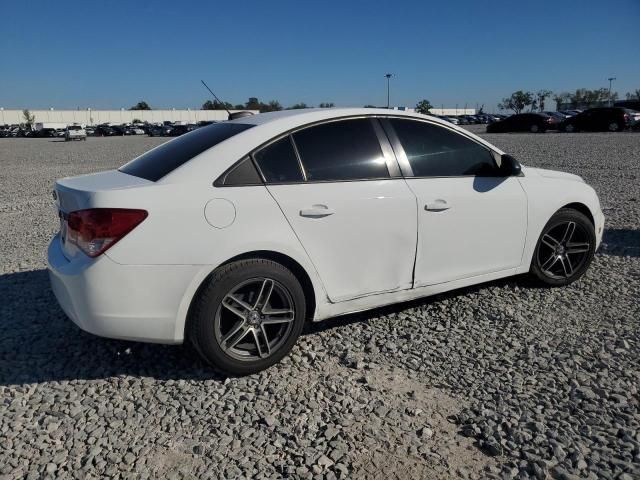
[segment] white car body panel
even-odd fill
[[[403,179],[390,179],[354,182],[321,183],[286,185],[274,185],[267,187],[278,202],[324,282],[331,301],[338,302],[362,296],[411,288],[415,251],[416,217],[416,200]],[[315,206],[321,215],[324,207],[335,213],[322,217],[305,217],[300,213]]]
[[[468,177],[419,179],[406,177],[384,180],[220,187],[212,185],[217,178],[254,149],[290,131],[317,122],[360,116],[396,116],[430,121],[465,135],[499,154],[503,152],[469,132],[432,117],[378,109],[321,109],[263,114],[231,121],[256,125],[210,148],[155,182],[114,171],[59,180],[56,184],[57,208],[66,213],[87,208],[131,208],[148,210],[148,217],[105,253],[93,260],[77,250],[62,247],[59,236],[54,237],[49,248],[49,268],[54,291],[63,309],[81,328],[102,336],[166,343],[182,343],[190,304],[205,279],[219,266],[238,256],[269,254],[287,256],[307,274],[314,294],[315,310],[310,314],[313,320],[394,303],[528,271],[536,242],[544,225],[557,210],[571,203],[586,207],[594,220],[599,245],[604,221],[596,193],[576,175],[524,167],[521,175],[488,185],[493,180]],[[300,211],[324,204],[336,213],[318,218],[300,217]],[[440,212],[424,211],[424,203],[445,196],[453,208]]]
[[[433,285],[518,267],[521,262],[527,227],[527,199],[517,177],[498,178],[484,177],[459,177],[455,178],[410,178],[406,180],[418,199],[419,237],[415,273],[415,286]],[[446,201],[448,209],[440,211],[427,210],[429,204],[438,201]]]

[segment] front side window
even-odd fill
[[[401,119],[389,119],[404,149],[413,172],[413,176],[422,177],[482,176],[501,176],[491,153],[488,149],[461,135],[439,126],[423,122]]]
[[[289,136],[287,136],[257,151],[253,156],[261,171],[267,183],[299,182],[304,181],[298,160]]]
[[[197,155],[231,137],[252,127],[254,125],[222,122],[192,131],[151,150],[123,166],[118,171],[152,181],[156,181],[168,174]]]
[[[318,125],[296,132],[292,135],[298,150],[308,181],[334,181],[388,178],[389,172],[375,131],[371,119],[352,119]]]

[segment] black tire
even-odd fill
[[[572,124],[566,124],[568,125],[563,125],[562,130],[563,132],[572,133],[578,132],[578,130],[576,126]]]
[[[264,259],[248,259],[230,263],[215,270],[207,280],[192,306],[188,321],[188,339],[201,356],[213,367],[225,373],[238,376],[256,373],[270,367],[287,355],[295,344],[304,327],[306,312],[305,296],[299,281],[292,272],[282,265],[273,261]],[[251,357],[250,351],[245,358],[233,353],[233,347],[224,347],[224,335],[221,331],[221,316],[225,313],[242,325],[249,329],[249,320],[239,320],[222,307],[222,302],[242,284],[266,280],[271,280],[278,290],[292,303],[292,321],[283,323],[281,328],[273,325],[264,326],[287,330],[278,338],[277,348],[266,357],[260,358]],[[245,338],[255,338],[255,355],[263,353],[258,345],[260,333],[249,332]],[[262,343],[266,350],[272,350],[269,346]],[[233,326],[228,330],[234,330]]]
[[[584,214],[576,210],[564,208],[555,213],[545,226],[538,240],[531,263],[530,274],[534,279],[548,286],[562,286],[567,285],[579,279],[587,270],[594,256],[596,241],[594,225]],[[572,222],[574,226],[566,242],[561,236],[566,236]],[[558,240],[557,245],[550,241],[549,238]]]

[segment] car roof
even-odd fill
[[[255,149],[286,133],[315,123],[357,117],[397,117],[418,120],[426,120],[462,134],[500,154],[505,153],[485,140],[464,129],[436,117],[398,110],[375,108],[314,108],[312,109],[300,109],[263,113],[227,121],[221,123],[242,124],[255,126],[233,136],[198,155],[161,179],[160,183],[172,183],[178,181],[193,181],[205,178],[213,180],[234,163],[238,161]],[[212,162],[211,156],[233,160],[229,163],[228,161]]]

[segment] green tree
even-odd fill
[[[519,90],[510,95],[510,97],[503,98],[502,102],[497,105],[502,110],[513,110],[515,114],[521,113],[527,106],[531,106],[534,101],[534,94],[531,92],[526,92]]]
[[[247,110],[260,110],[261,103],[259,101],[257,97],[250,97],[246,103],[245,104],[243,108]]]
[[[216,100],[208,100],[202,105],[201,109],[204,110],[229,110],[233,109],[233,105],[227,102],[220,102]]]
[[[151,108],[147,103],[146,101],[139,101],[136,105],[132,106],[129,110],[151,110]]]
[[[303,102],[299,102],[301,103],[297,103],[287,108],[288,109],[299,109],[312,108],[308,106]]]
[[[544,111],[545,109],[545,100],[550,97],[553,93],[552,91],[545,89],[541,89],[543,90],[540,90],[536,93],[535,104],[540,112]],[[534,109],[533,106],[532,109]]]
[[[270,100],[267,104],[260,102],[260,109],[259,107],[260,112],[266,112],[279,111],[283,109],[282,105],[277,101],[275,100]]]
[[[632,92],[629,92],[625,95],[627,100],[640,100],[640,89],[636,89]]]
[[[427,115],[430,113],[430,109],[433,108],[433,107],[429,101],[425,99],[423,99],[417,103],[415,108],[416,112],[417,112],[421,114]]]
[[[319,104],[319,108],[331,108],[335,106],[333,102],[329,102],[327,103],[321,103]]]
[[[368,104],[369,105],[364,105],[363,109],[364,108],[378,108],[374,105]]]
[[[32,128],[34,123],[35,123],[35,115],[31,114],[29,110],[25,108],[22,112],[23,114],[24,122],[30,129]]]
[[[562,104],[567,104],[570,100],[570,94],[567,92],[564,92],[553,95],[553,99],[556,104],[556,110],[560,110]]]

